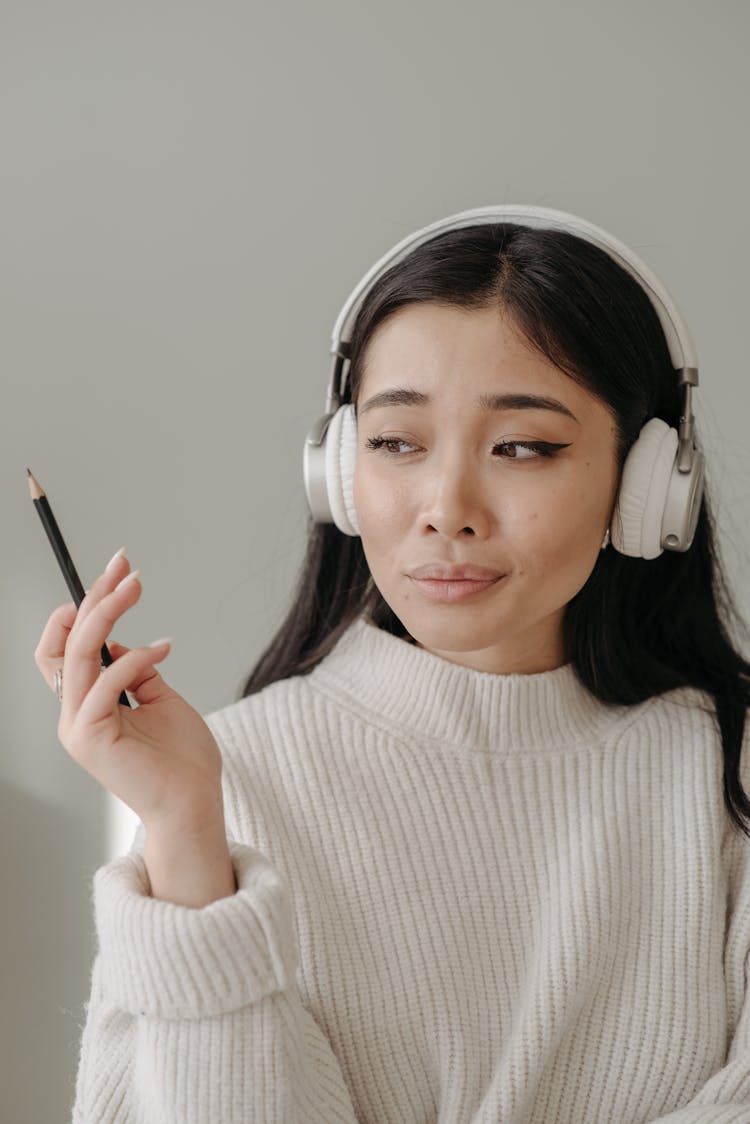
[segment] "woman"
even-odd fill
[[[744,978],[750,943],[748,666],[730,636],[740,621],[721,568],[705,491],[690,546],[636,557],[608,544],[622,541],[619,498],[629,451],[647,426],[678,429],[684,401],[659,317],[643,287],[604,250],[570,232],[499,222],[447,231],[420,245],[373,284],[355,320],[345,401],[354,462],[341,525],[314,524],[293,606],[235,703],[203,719],[158,675],[169,642],[132,650],[110,643],[115,663],[99,675],[100,646],[141,593],[137,572],[119,550],[80,607],[60,606],[45,626],[35,657],[50,686],[65,657],[59,737],[74,759],[136,811],[143,824],[131,853],[96,872],[95,893],[99,946],[78,1071],[76,1121],[163,1121],[574,1124],[661,1121],[689,1124],[750,1121],[750,1000]],[[116,701],[126,687],[140,705],[130,712]]]

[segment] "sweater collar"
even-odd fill
[[[404,733],[470,748],[499,753],[550,751],[595,740],[628,710],[628,706],[605,704],[592,695],[579,679],[571,662],[553,670],[534,674],[493,674],[458,665],[378,628],[364,616],[356,618],[329,653],[308,676],[314,685]]]

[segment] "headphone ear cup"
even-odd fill
[[[357,426],[353,404],[347,404],[338,409],[329,423],[325,441],[326,487],[333,521],[341,532],[350,536],[358,536],[360,532],[353,497],[353,482],[357,451]]]
[[[679,444],[678,433],[661,418],[651,418],[644,426],[629,452],[623,467],[618,495],[611,525],[611,542],[619,552],[632,557],[655,558],[664,551],[661,542],[663,522],[670,482]]]

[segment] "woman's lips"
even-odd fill
[[[454,602],[462,600],[480,593],[499,582],[503,578],[497,577],[481,581],[464,579],[459,580],[455,579],[451,580],[423,579],[411,578],[417,588],[431,600],[445,602]]]

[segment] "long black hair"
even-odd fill
[[[619,470],[645,422],[656,415],[678,429],[682,398],[661,323],[643,288],[602,249],[568,232],[501,223],[462,228],[433,237],[388,271],[371,288],[355,320],[349,352],[350,370],[344,401],[357,404],[368,342],[377,326],[398,309],[415,302],[447,304],[466,309],[496,307],[507,313],[530,344],[611,410],[617,424],[617,457]],[[739,652],[737,635],[748,636],[747,624],[740,616],[722,563],[709,500],[707,479],[693,543],[687,552],[665,551],[655,559],[632,558],[611,548],[601,552],[585,585],[566,606],[563,623],[564,660],[573,664],[581,682],[601,701],[629,705],[681,686],[693,686],[711,694],[724,756],[724,800],[733,823],[750,838],[750,801],[740,782],[739,767],[746,711],[750,703],[750,665]],[[280,679],[309,673],[327,654],[357,615],[364,614],[377,626],[408,642],[414,641],[373,583],[359,537],[346,536],[333,524],[315,524],[309,516],[306,553],[287,615],[241,690],[243,698]],[[695,407],[699,419],[702,388],[697,391]],[[696,422],[696,444],[700,449],[699,426]]]

